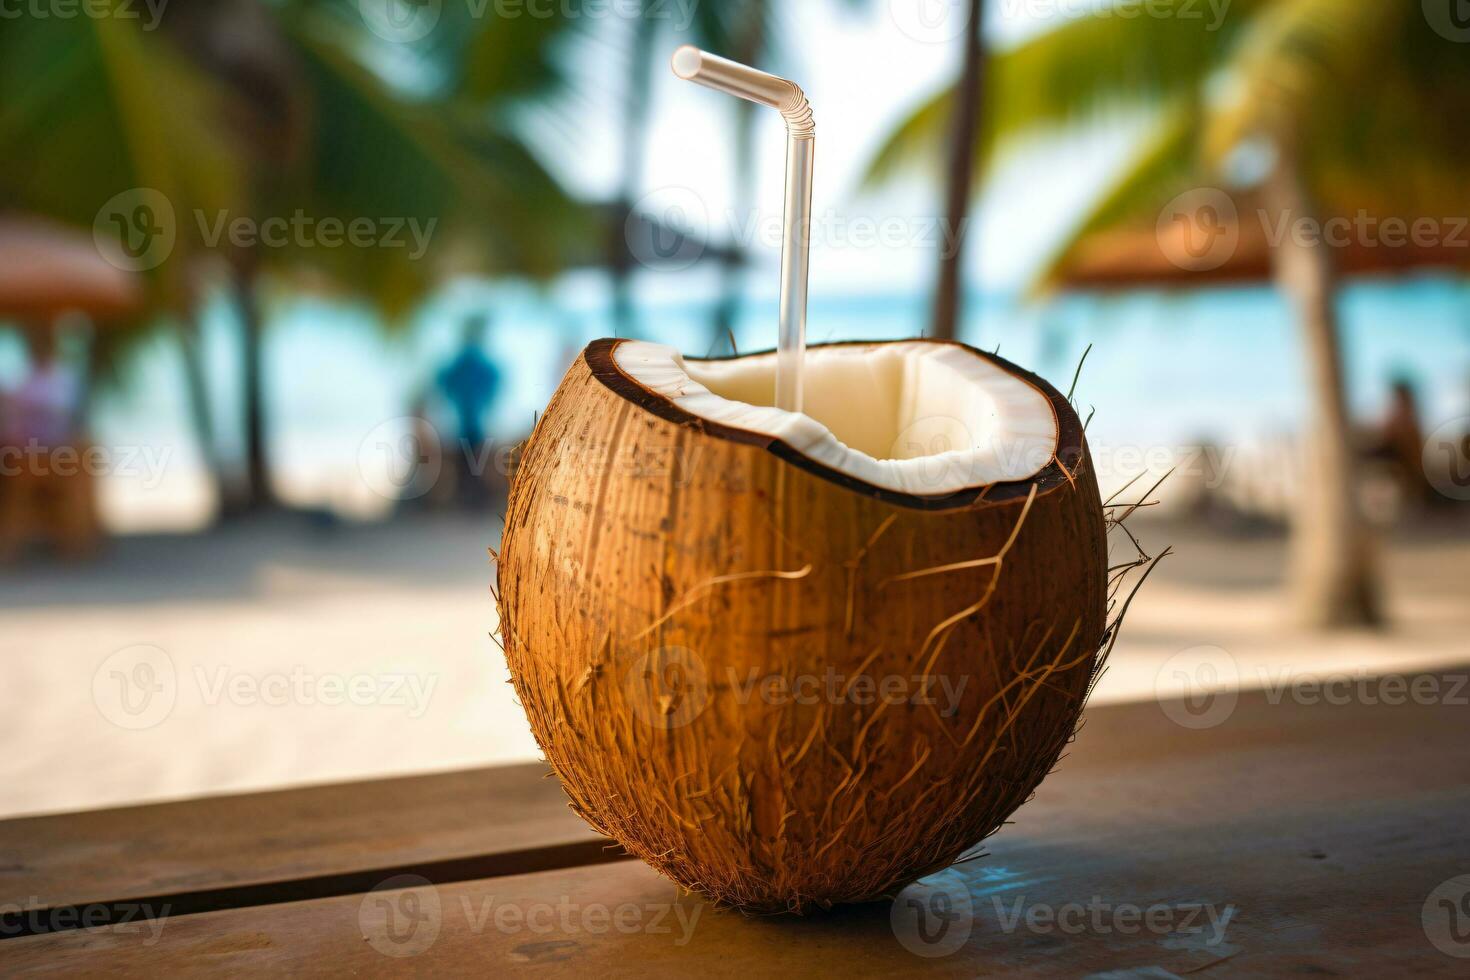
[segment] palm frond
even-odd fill
[[[1009,49],[994,52],[989,59],[986,100],[977,132],[979,160],[988,161],[1020,138],[1087,121],[1107,112],[1155,107],[1180,98],[1198,98],[1210,77],[1229,56],[1254,12],[1281,0],[1235,0],[1218,8],[1192,0],[1125,0],[1098,12],[1080,16]],[[902,171],[935,163],[952,113],[949,85],[923,100],[882,144],[866,170],[865,185],[874,186]]]
[[[246,175],[237,146],[221,120],[230,114],[230,95],[174,51],[164,38],[114,18],[23,18],[9,23],[0,39],[0,90],[9,94],[0,113],[0,145],[6,146],[6,166],[0,169],[0,207],[40,213],[83,228],[91,228],[103,207],[117,195],[142,188],[159,192],[172,204],[177,239],[169,260],[148,273],[160,303],[177,307],[184,299],[187,259],[201,247],[192,218],[194,211],[235,209],[245,198]]]
[[[1123,173],[1069,232],[1035,279],[1033,293],[1049,291],[1060,284],[1080,254],[1096,235],[1120,228],[1151,223],[1165,202],[1175,193],[1188,187],[1192,176],[1198,173],[1199,112],[1196,105],[1181,101],[1160,115],[1153,135]]]
[[[348,220],[362,216],[387,225],[432,229],[433,254],[417,254],[408,245],[316,248],[303,255],[288,249],[272,253],[278,267],[308,261],[354,289],[373,296],[390,310],[403,308],[431,286],[442,268],[436,263],[453,243],[476,257],[483,271],[546,275],[556,270],[566,236],[579,233],[578,208],[520,141],[477,107],[439,101],[420,105],[389,88],[336,41],[311,29],[310,23],[288,22],[288,31],[314,98],[311,153],[299,172],[288,174],[278,198],[266,210]]]
[[[1250,23],[1222,81],[1223,96],[1213,101],[1203,141],[1207,157],[1221,159],[1244,140],[1261,134],[1289,140],[1302,147],[1312,147],[1324,134],[1320,110],[1340,95],[1362,89],[1367,81],[1381,76],[1400,54],[1382,43],[1406,17],[1421,18],[1421,12],[1402,3],[1344,3],[1340,0],[1282,0],[1259,13]]]

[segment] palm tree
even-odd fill
[[[1460,122],[1470,110],[1470,59],[1413,4],[1349,0],[1236,0],[1215,24],[1188,0],[1128,1],[1114,9],[1075,19],[992,58],[990,81],[1003,95],[977,133],[976,150],[987,158],[1022,137],[1098,118],[1103,110],[1147,113],[1156,130],[1128,169],[1077,226],[1064,252],[1101,230],[1155,216],[1161,190],[1217,181],[1246,146],[1270,161],[1260,191],[1271,221],[1305,222],[1324,214],[1465,215],[1470,196],[1461,176],[1470,133]],[[1364,525],[1356,506],[1336,309],[1337,285],[1330,248],[1287,235],[1272,249],[1276,281],[1297,312],[1307,353],[1313,409],[1291,576],[1297,613],[1303,621],[1320,626],[1369,624],[1380,617],[1377,584]],[[943,94],[920,107],[885,144],[870,172],[876,180],[931,152],[949,99]]]
[[[963,314],[964,290],[963,264],[973,192],[987,158],[979,146],[995,80],[989,64],[989,48],[984,36],[985,0],[967,0],[965,20],[959,39],[961,43],[961,70],[955,81],[918,110],[885,144],[870,166],[867,184],[879,184],[897,171],[921,158],[926,163],[944,152],[943,189],[945,230],[952,244],[939,252],[936,282],[927,334],[942,339],[958,338]]]
[[[448,78],[438,91],[409,95],[373,73],[361,53],[371,40],[352,4],[214,0],[167,11],[161,32],[142,32],[132,22],[109,18],[21,18],[0,37],[0,139],[10,148],[0,183],[0,203],[89,226],[108,199],[131,188],[153,188],[172,206],[176,239],[167,259],[153,269],[153,312],[191,323],[202,258],[222,260],[236,291],[242,328],[247,481],[245,505],[270,503],[262,303],[272,284],[326,281],[368,298],[391,316],[434,286],[448,253],[471,256],[473,267],[499,273],[547,274],[556,268],[564,244],[582,231],[581,214],[498,114],[545,75],[533,61],[542,49],[510,35],[545,31],[542,18],[488,18],[450,54],[436,50]],[[433,229],[431,254],[348,239],[330,248],[289,236],[283,246],[227,245],[207,233],[214,215],[266,219],[300,214],[304,221],[364,217]]]
[[[957,339],[963,301],[963,258],[972,188],[975,182],[975,136],[983,112],[984,100],[983,86],[986,50],[983,38],[984,0],[969,0],[968,14],[962,38],[963,49],[961,73],[951,94],[953,114],[950,126],[950,143],[945,185],[945,219],[952,246],[941,250],[929,335],[941,339]]]
[[[548,18],[480,18],[472,23],[442,24],[427,38],[420,57],[442,71],[460,75],[413,97],[382,80],[354,50],[369,39],[356,5],[294,1],[270,8],[254,0],[216,0],[191,22],[183,15],[169,25],[210,76],[226,79],[242,97],[244,120],[234,131],[252,163],[249,204],[260,215],[370,216],[433,231],[439,256],[450,242],[475,250],[475,267],[502,273],[550,274],[577,216],[575,207],[496,112],[548,76],[540,41],[556,24]],[[264,432],[261,289],[306,267],[371,298],[389,316],[402,311],[431,289],[443,270],[430,256],[399,247],[338,247],[323,249],[293,240],[287,248],[243,248],[230,255],[245,335],[246,439],[251,505],[270,503]],[[457,48],[446,47],[445,37],[466,38]],[[451,6],[446,16],[470,20]]]
[[[631,289],[633,258],[625,239],[626,220],[631,211],[643,178],[652,95],[652,74],[655,58],[655,47],[660,21],[651,2],[640,0],[631,30],[627,59],[627,88],[624,94],[621,134],[622,144],[621,185],[609,231],[609,267],[613,289],[613,319],[616,336],[632,336],[636,330]]]

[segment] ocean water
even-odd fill
[[[281,493],[292,501],[369,519],[391,508],[373,449],[408,433],[407,417],[422,404],[436,423],[448,425],[431,389],[434,373],[455,348],[466,313],[487,311],[494,319],[486,349],[502,368],[502,388],[490,429],[506,445],[523,436],[584,343],[611,332],[604,290],[595,285],[559,290],[460,284],[400,324],[386,324],[365,308],[317,299],[298,299],[271,307],[266,359],[268,426]],[[1296,433],[1307,409],[1306,365],[1292,314],[1272,290],[1245,289],[1186,293],[1135,293],[1102,298],[1071,296],[1043,303],[998,294],[968,298],[965,339],[1035,371],[1065,391],[1090,344],[1075,394],[1096,451],[1128,446],[1132,456],[1200,444],[1263,445]],[[1384,409],[1389,379],[1402,374],[1416,384],[1426,428],[1470,413],[1470,285],[1446,279],[1428,278],[1387,284],[1357,284],[1345,289],[1341,306],[1349,393],[1354,416],[1369,421]],[[100,443],[131,450],[143,461],[106,478],[103,499],[108,520],[123,531],[189,527],[207,518],[214,503],[183,393],[181,353],[165,334],[140,346],[99,397],[94,426]],[[917,336],[925,321],[928,300],[918,293],[812,297],[809,310],[810,341]],[[205,360],[218,441],[224,460],[238,459],[240,446],[238,333],[229,304],[218,300],[204,318]],[[729,350],[712,342],[709,297],[695,300],[641,302],[638,311],[639,334],[696,355]],[[734,336],[740,350],[769,349],[775,340],[776,302],[773,296],[746,301]]]

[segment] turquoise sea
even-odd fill
[[[1095,444],[1166,446],[1285,437],[1297,429],[1305,409],[1305,365],[1292,316],[1269,288],[1170,294],[1139,293],[1099,298],[1074,296],[1039,302],[992,293],[968,298],[966,339],[1040,373],[1065,391],[1084,349],[1092,345],[1076,391],[1082,411],[1097,410],[1090,431]],[[272,307],[266,357],[271,444],[285,493],[293,500],[368,515],[384,503],[360,492],[360,448],[368,434],[407,415],[459,337],[459,324],[469,311],[489,311],[495,319],[488,350],[503,369],[504,387],[491,427],[505,441],[524,435],[570,360],[587,341],[610,332],[605,289],[595,281],[547,291],[518,286],[458,285],[397,327],[383,324],[362,307],[316,299],[296,299]],[[1366,421],[1382,410],[1390,377],[1405,375],[1417,385],[1426,429],[1470,412],[1470,285],[1446,278],[1348,286],[1341,305],[1352,411]],[[114,487],[116,524],[142,526],[169,525],[170,499],[192,515],[199,511],[198,454],[185,402],[179,350],[162,335],[141,345],[115,382],[100,392],[94,422],[99,442],[167,451],[169,472],[150,487]],[[926,300],[920,293],[812,297],[808,328],[810,341],[914,336],[925,322]],[[220,444],[227,459],[239,452],[237,337],[228,303],[218,302],[205,320],[207,374]],[[710,298],[694,301],[641,303],[638,318],[641,335],[699,355],[711,350]],[[771,347],[775,336],[775,298],[748,300],[735,339],[742,351]]]

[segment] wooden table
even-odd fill
[[[988,843],[989,856],[951,869],[885,904],[846,908],[802,919],[718,912],[610,847],[567,811],[558,786],[537,766],[521,766],[0,822],[0,975],[226,973],[587,976],[978,975],[1150,977],[1470,975],[1470,667],[1424,676],[1417,689],[1361,683],[1331,696],[1243,693],[1222,724],[1200,729],[1177,724],[1183,705],[1150,703],[1094,708],[1068,757],[1009,826]]]

